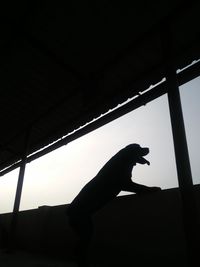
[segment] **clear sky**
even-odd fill
[[[112,122],[58,149],[27,165],[24,182],[20,210],[32,209],[44,205],[56,205],[69,203],[87,182],[93,178],[99,170],[115,153],[128,144],[133,143],[138,143],[142,146],[148,146],[150,149],[150,153],[146,158],[151,162],[151,166],[143,165],[136,165],[132,173],[134,181],[142,184],[159,186],[164,189],[178,187],[172,136],[168,105],[167,96],[165,95]],[[198,78],[186,84],[180,88],[184,116],[190,156],[194,183],[200,183],[200,173],[198,152],[200,151],[200,144],[199,140],[200,132],[200,107],[199,103],[200,97],[200,76]],[[0,178],[0,213],[3,213],[12,211],[17,181],[19,169],[18,169]]]

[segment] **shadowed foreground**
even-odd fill
[[[95,231],[89,251],[89,259],[92,265],[90,266],[136,266],[141,267],[145,266],[166,267],[177,266],[186,267],[186,256],[185,241],[181,216],[181,203],[178,189],[171,189],[149,195],[133,195],[118,197],[99,212],[94,218]],[[76,243],[76,237],[68,225],[68,219],[65,215],[66,205],[51,207],[42,207],[38,209],[20,212],[19,217],[19,225],[17,235],[18,242],[17,247],[18,251],[13,254],[1,254],[0,262],[2,267],[19,266],[34,266],[45,267],[76,266],[73,260],[73,249]],[[10,214],[5,214],[0,216],[5,227],[8,227],[10,219]],[[198,184],[195,188],[199,209],[200,197],[200,187]]]

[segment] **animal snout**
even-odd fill
[[[143,149],[142,147],[142,155],[144,156],[148,154],[149,152],[149,148],[148,147],[144,147]]]

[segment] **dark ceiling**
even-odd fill
[[[168,25],[171,30],[171,43],[173,50],[173,63],[177,69],[182,68],[200,57],[200,18],[199,14],[200,6],[200,1],[189,1],[185,4],[182,0],[148,1],[135,2],[133,6],[124,2],[106,1],[100,0],[88,4],[84,1],[16,1],[12,4],[8,2],[1,4],[0,14],[1,22],[1,31],[0,50],[1,55],[0,70],[1,76],[0,119],[1,123],[0,140],[0,171],[20,159],[24,148],[24,141],[27,131],[31,130],[28,154],[38,150],[71,132],[137,94],[146,90],[149,86],[158,82],[165,76],[164,59],[161,38],[165,33],[164,25]]]

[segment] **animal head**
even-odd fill
[[[126,152],[128,156],[129,157],[135,161],[135,163],[146,164],[150,165],[150,162],[143,157],[146,156],[149,152],[149,148],[147,147],[142,147],[138,144],[131,144],[127,146],[124,149]]]

